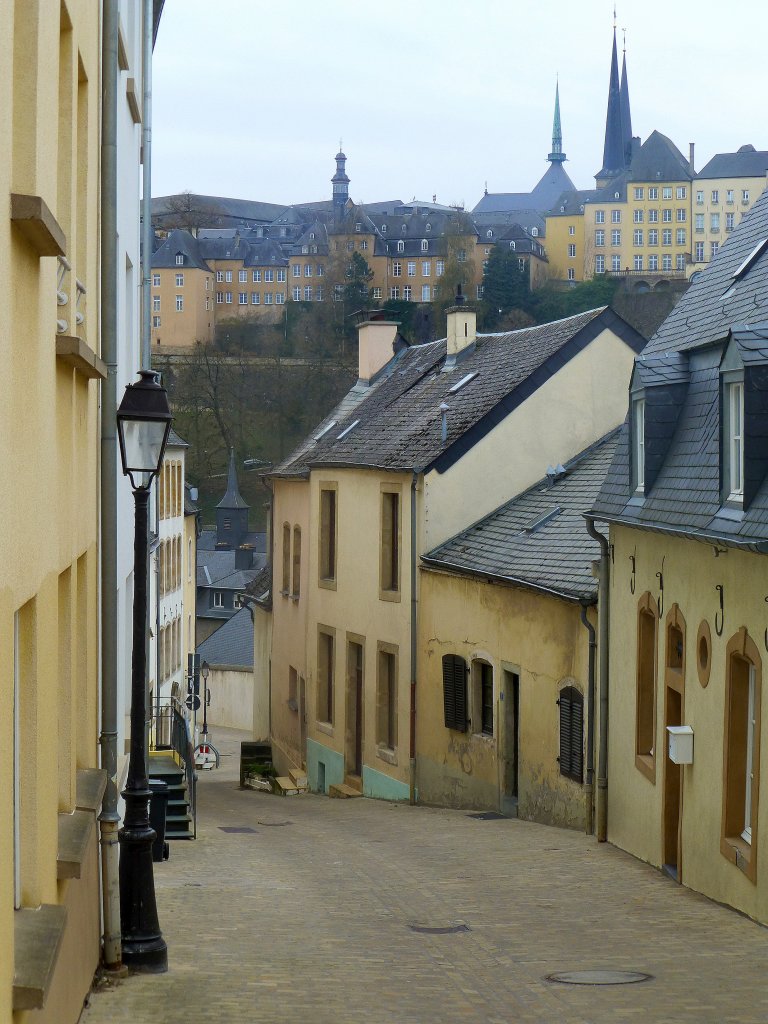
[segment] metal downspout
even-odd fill
[[[410,806],[417,803],[416,789],[416,682],[417,652],[417,520],[416,501],[417,475],[414,471],[411,484],[410,573],[411,578],[410,669],[410,774],[409,797]]]
[[[587,720],[586,771],[585,798],[585,831],[589,836],[594,830],[594,718],[595,696],[595,666],[596,632],[587,615],[589,605],[581,604],[581,620],[588,632],[588,675]]]
[[[151,369],[151,269],[152,247],[151,190],[152,92],[153,14],[153,0],[143,0],[143,59],[142,64],[143,86],[142,119],[142,236],[141,240],[142,266],[141,369]]]
[[[596,528],[592,519],[585,517],[586,528],[590,536],[600,544],[601,552],[599,565],[598,588],[598,648],[599,670],[599,742],[598,747],[596,821],[596,837],[599,842],[605,842],[607,837],[607,784],[608,706],[609,661],[609,611],[610,553],[608,541]]]
[[[101,280],[100,299],[101,327],[101,357],[107,365],[107,376],[101,387],[101,477],[100,481],[101,577],[101,764],[108,777],[100,815],[103,921],[103,962],[108,969],[118,969],[122,963],[119,882],[117,759],[117,441],[116,433],[117,315],[117,95],[118,73],[118,0],[104,0],[102,30],[102,89],[101,106],[102,136],[100,158],[101,184],[100,217]]]

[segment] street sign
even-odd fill
[[[201,703],[199,696],[189,694],[186,699],[185,703],[188,709],[196,711],[200,709]]]

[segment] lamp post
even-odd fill
[[[158,923],[154,886],[152,849],[155,833],[149,822],[150,793],[147,774],[147,747],[145,730],[147,689],[147,671],[145,642],[147,599],[149,518],[148,507],[151,484],[160,467],[172,419],[166,392],[153,371],[141,370],[139,382],[128,385],[117,413],[117,423],[123,472],[130,479],[135,502],[134,575],[130,753],[126,787],[122,794],[126,806],[124,824],[119,833],[120,849],[120,897],[122,928],[122,955],[125,965],[137,971],[160,973],[167,970],[167,948]]]
[[[202,741],[203,745],[207,744],[208,731],[207,724],[207,708],[210,697],[208,687],[208,679],[210,667],[207,661],[203,661],[200,669],[203,680],[203,718]]]

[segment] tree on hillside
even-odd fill
[[[619,283],[608,275],[600,274],[571,288],[562,288],[550,283],[532,293],[532,312],[538,323],[548,322],[606,305],[610,305]]]
[[[444,235],[445,245],[445,269],[437,283],[439,291],[437,300],[433,303],[435,311],[434,320],[437,330],[437,336],[445,333],[445,311],[454,304],[457,287],[460,283],[465,297],[471,299],[470,288],[475,276],[474,252],[476,247],[476,233],[471,217],[463,211],[458,211],[452,216]]]
[[[156,214],[153,219],[157,222],[157,226],[164,229],[177,228],[186,230],[196,237],[200,228],[215,226],[224,211],[214,203],[208,201],[204,201],[204,197],[196,196],[188,190],[176,195],[167,197],[164,202],[164,209],[162,213]]]
[[[495,244],[492,249],[484,270],[483,281],[482,321],[485,328],[493,328],[513,310],[528,310],[530,306],[530,293],[527,264],[512,250]]]
[[[343,290],[343,299],[349,313],[368,309],[370,305],[370,291],[369,284],[374,275],[368,263],[361,253],[355,251],[347,266],[345,276],[346,281]]]

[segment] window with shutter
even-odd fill
[[[465,732],[467,728],[467,669],[465,660],[457,655],[444,655],[442,659],[444,707],[444,722],[446,728]]]
[[[583,782],[583,696],[574,686],[561,689],[559,698],[560,748],[559,762],[561,775],[568,777],[579,783]]]

